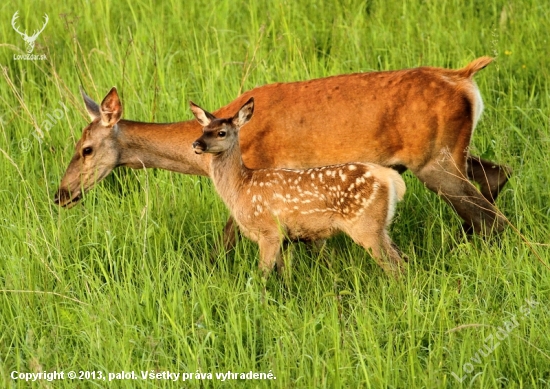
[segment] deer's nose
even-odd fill
[[[206,144],[202,141],[199,139],[200,140],[196,140],[192,145],[195,150],[196,153],[201,153],[206,150]]]

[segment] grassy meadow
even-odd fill
[[[77,2],[19,0],[0,4],[0,108],[0,388],[207,388],[211,387],[346,388],[550,388],[550,164],[550,2],[530,0],[406,1],[313,0],[157,2],[150,0],[112,2],[101,0]],[[121,95],[126,119],[153,122],[169,122],[192,119],[188,99],[212,111],[234,100],[241,92],[267,83],[310,79],[343,73],[398,69],[425,65],[457,68],[484,54],[497,60],[475,76],[486,106],[470,146],[475,154],[512,167],[514,173],[496,203],[513,226],[491,239],[465,238],[460,221],[452,209],[408,172],[404,176],[409,190],[398,209],[390,234],[409,259],[407,276],[399,282],[389,279],[363,249],[344,236],[333,237],[318,253],[302,245],[295,246],[290,274],[285,280],[272,274],[265,288],[257,271],[258,251],[255,244],[241,239],[234,254],[210,258],[228,214],[208,179],[162,171],[118,169],[88,193],[80,206],[61,210],[51,201],[88,118],[79,91],[80,84],[98,102],[116,84]],[[19,29],[38,29],[47,13],[50,21],[37,39],[33,54],[47,56],[45,60],[16,60],[14,56],[25,54],[25,43],[9,22],[17,10]],[[63,371],[66,379],[54,381],[13,379],[13,374]],[[270,373],[277,379],[216,379],[216,373]],[[190,373],[186,380],[142,379],[141,373]],[[135,372],[136,379],[102,380],[98,374]],[[89,371],[73,381],[66,376],[70,372]]]

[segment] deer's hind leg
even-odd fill
[[[399,253],[396,249],[386,229],[386,221],[384,216],[383,221],[378,222],[370,218],[362,218],[353,225],[345,226],[342,230],[350,236],[356,243],[360,245],[368,251],[379,266],[391,277],[398,279],[404,271],[404,263]]]
[[[442,154],[441,157],[428,163],[418,171],[414,172],[420,180],[424,182],[428,188],[444,198],[449,203],[453,206],[455,210],[475,232],[485,236],[489,235],[493,232],[501,232],[504,228],[506,223],[505,219],[488,199],[478,191],[475,187],[468,179],[466,172],[466,167],[465,156],[459,154],[454,156],[449,153]]]
[[[467,159],[467,168],[468,178],[476,182],[480,185],[480,190],[483,195],[489,202],[494,203],[501,190],[507,182],[512,173],[512,169],[504,165],[499,165],[476,156],[470,155]]]

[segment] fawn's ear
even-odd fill
[[[190,107],[194,115],[199,123],[204,127],[206,127],[213,120],[217,118],[212,114],[206,111],[197,105],[190,101]]]
[[[98,104],[91,98],[86,94],[82,86],[80,86],[80,91],[85,104],[87,110],[92,121],[100,117],[100,109]]]
[[[252,96],[241,108],[236,115],[232,118],[232,122],[236,127],[240,127],[247,123],[251,118],[253,114],[254,110],[254,99]]]
[[[100,107],[100,113],[102,124],[107,127],[113,127],[120,119],[122,115],[122,105],[119,98],[116,87],[113,87],[106,96],[103,100]]]

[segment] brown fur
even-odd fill
[[[279,272],[284,265],[280,253],[282,239],[313,241],[328,238],[340,230],[346,233],[371,253],[379,265],[391,275],[397,276],[402,270],[402,260],[393,245],[387,231],[397,202],[402,199],[405,192],[405,184],[400,175],[394,170],[377,165],[362,163],[351,163],[301,170],[279,169],[249,169],[243,163],[239,145],[238,134],[240,127],[247,123],[252,115],[254,103],[252,97],[232,119],[216,119],[196,105],[192,104],[192,109],[200,123],[205,126],[203,135],[193,144],[196,152],[214,154],[210,163],[211,177],[218,192],[230,210],[232,215],[245,235],[260,245],[260,268],[266,276],[277,262]]]
[[[247,92],[213,114],[220,117],[228,117],[254,95],[257,113],[239,136],[245,165],[251,168],[308,168],[352,161],[371,162],[387,166],[397,166],[401,172],[408,168],[432,190],[445,198],[475,231],[484,234],[502,230],[505,223],[492,204],[509,177],[510,169],[469,155],[468,148],[478,113],[477,88],[471,77],[493,59],[483,56],[460,70],[425,67],[395,71],[350,74],[301,82],[270,84]],[[182,173],[208,175],[209,158],[197,159],[188,145],[201,134],[201,127],[194,121],[156,125],[121,120],[113,127],[105,127],[99,120],[95,119],[84,131],[82,139],[93,145],[95,150],[106,149],[101,155],[82,158],[83,141],[78,142],[76,152],[61,183],[56,200],[62,206],[80,198],[81,183],[86,191],[117,166],[164,168]],[[235,233],[229,222],[225,229],[226,247],[233,246]],[[467,179],[480,183],[481,195]],[[119,99],[111,93],[105,99]],[[99,116],[98,105],[92,119]]]

